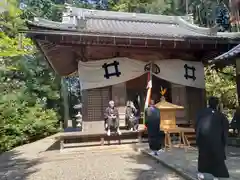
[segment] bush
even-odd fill
[[[33,106],[28,106],[27,102],[20,101],[21,98],[15,94],[9,94],[7,95],[3,95],[0,99],[0,152],[6,151],[11,149],[14,147],[37,140],[55,133],[59,130],[58,119],[57,115],[54,111],[50,109],[46,109],[40,104],[36,104]]]

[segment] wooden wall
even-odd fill
[[[172,84],[172,103],[178,105],[183,106],[184,108],[184,110],[177,110],[176,115],[176,122],[178,125],[181,124],[189,124],[188,112],[187,97],[186,90],[186,86],[174,84]]]
[[[198,111],[203,108],[206,107],[206,97],[205,90],[203,89],[195,88],[191,87],[187,87],[186,90],[187,96],[188,114],[188,118],[191,124],[194,125],[196,120],[196,116]]]
[[[196,116],[198,111],[206,106],[206,102],[205,91],[206,90],[197,88],[184,86],[180,85],[172,84],[172,100],[173,104],[175,104],[180,105],[184,107],[184,110],[178,110],[176,114],[176,118],[177,124],[189,124],[193,125],[195,124]]]

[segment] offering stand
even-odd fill
[[[171,150],[172,146],[173,147],[171,135],[176,135],[176,133],[179,137],[179,138],[178,142],[173,145],[179,147],[183,147],[186,149],[185,150],[191,147],[189,142],[185,134],[187,132],[194,132],[194,129],[192,128],[182,128],[177,126],[176,123],[176,111],[180,109],[184,110],[184,107],[173,104],[166,101],[164,96],[162,96],[161,101],[155,105],[159,110],[160,108],[160,128],[165,134],[165,147],[166,151],[167,149]]]

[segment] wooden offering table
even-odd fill
[[[186,152],[189,149],[194,149],[191,145],[187,138],[186,133],[193,133],[195,132],[193,128],[189,128],[175,127],[177,128],[173,128],[163,129],[163,130],[165,134],[165,150],[171,150],[173,146],[176,147],[184,148]],[[176,144],[173,145],[171,135],[174,135],[172,134],[177,134],[179,138]]]
[[[164,96],[162,96],[161,101],[155,105],[159,110],[160,108],[160,129],[164,131],[165,135],[165,149],[167,149],[167,148],[171,150],[172,146],[172,140],[171,135],[177,135],[179,138],[177,142],[178,143],[173,145],[180,147],[184,147],[185,149],[191,147],[189,142],[185,134],[185,133],[190,132],[194,132],[194,129],[192,128],[185,128],[177,127],[176,122],[176,111],[180,109],[184,110],[184,107],[180,106],[170,103],[165,100]]]

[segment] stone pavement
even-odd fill
[[[197,156],[198,154],[196,150],[189,150],[185,153],[184,149],[176,148],[174,148],[170,151],[162,152],[158,157],[154,156],[151,155],[147,149],[143,150],[143,152],[147,154],[153,158],[159,160],[159,162],[181,174],[181,175],[187,179],[195,180],[196,179],[197,169]],[[228,147],[227,150],[227,158],[226,163],[229,170],[230,175],[229,179],[234,180],[239,180],[240,178],[240,148]]]
[[[47,138],[37,141],[33,143],[18,147],[10,151],[0,155],[0,180],[12,180],[16,179],[23,180],[46,180],[66,180],[64,179],[79,180],[92,180],[96,179],[101,180],[111,179],[122,180],[135,180],[139,179],[154,180],[171,180],[196,179],[197,159],[197,151],[189,150],[186,153],[183,149],[175,148],[172,151],[164,152],[156,159],[163,164],[159,164],[155,160],[149,158],[148,144],[134,145],[121,145],[94,147],[84,147],[67,149],[60,153],[58,149],[50,148],[56,143],[55,137],[58,135],[54,135]],[[240,179],[240,148],[228,147],[227,152],[227,159],[226,163],[229,169],[232,180]],[[180,177],[164,166],[166,166],[176,172],[181,174],[184,178]],[[140,150],[148,156],[144,156],[135,150]]]
[[[10,151],[0,154],[0,169],[5,167],[5,168],[9,166],[15,166],[20,164],[24,164],[29,162],[33,162],[33,160],[37,160],[42,152],[46,151],[48,148],[56,142],[55,137],[57,137],[58,134],[56,134],[43,139],[42,139],[32,143],[21,146],[15,148]]]
[[[56,150],[41,152],[38,156],[31,152],[32,160],[28,159],[29,163],[22,163],[15,166],[9,166],[4,168],[0,168],[0,180],[16,180],[14,179],[23,180],[185,180],[172,171],[158,163],[158,162],[139,152],[134,150],[139,147],[129,145],[114,145],[116,146],[89,147],[66,149],[61,152]],[[39,147],[38,151],[43,148]],[[28,148],[32,148],[29,145]]]
[[[56,135],[37,141],[33,143],[21,146],[0,155],[0,180],[185,180],[173,171],[172,171],[158,163],[157,161],[137,151],[140,148],[145,148],[145,145],[120,145],[96,147],[86,147],[65,149],[61,152],[57,149],[51,147],[56,144],[55,139]]]

